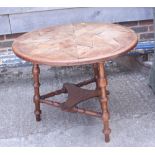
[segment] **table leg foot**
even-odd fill
[[[40,115],[36,115],[36,119],[37,123],[39,121],[41,121],[41,116]]]
[[[36,121],[41,121],[41,110],[39,110],[39,107],[37,111],[36,109],[38,108],[35,108],[34,115],[35,113]]]
[[[108,142],[106,143],[110,142],[110,138],[108,134],[105,134],[105,142]]]
[[[34,94],[33,101],[35,105],[35,111],[34,112],[36,117],[36,121],[40,121],[41,120],[40,113],[41,115],[40,104],[40,97],[39,86],[40,88],[39,77],[40,69],[38,64],[34,64],[32,70],[34,82]]]
[[[99,75],[98,79],[99,77],[99,81],[98,85],[99,83],[100,95],[100,101],[102,112],[102,118],[104,127],[103,132],[105,136],[105,142],[109,142],[110,140],[109,136],[111,131],[111,129],[109,127],[109,118],[110,118],[108,106],[108,97],[106,88],[107,86],[107,81],[105,72],[104,65],[103,63],[99,63],[98,66]]]

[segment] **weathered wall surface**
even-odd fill
[[[36,8],[33,7],[29,8],[0,8],[0,35],[6,34],[19,33],[31,31],[35,29],[53,25],[81,22],[108,22],[108,23],[128,21],[135,21],[153,19],[153,13],[152,8],[60,8],[56,7],[56,8],[45,7],[41,8],[40,7]]]

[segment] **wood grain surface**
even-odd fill
[[[12,46],[14,52],[17,56],[33,63],[41,64],[45,64],[55,66],[68,66],[86,64],[90,64],[100,62],[114,58],[128,51],[133,48],[136,44],[138,39],[134,31],[128,28],[118,25],[114,24],[92,23],[80,23],[76,24],[53,26],[27,33],[21,36],[15,40]]]

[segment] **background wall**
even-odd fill
[[[95,22],[118,22],[131,21],[144,20],[153,19],[153,13],[152,8],[49,8],[44,8],[46,7],[40,8],[15,8],[11,7],[13,8],[0,8],[0,35],[7,34],[26,32],[31,31],[34,29],[44,27],[51,25],[63,24],[67,23],[86,22],[94,21]]]

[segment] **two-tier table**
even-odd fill
[[[101,117],[103,121],[103,125],[104,127],[103,132],[105,136],[105,141],[108,142],[110,133],[109,122],[108,98],[109,92],[106,88],[107,86],[107,81],[104,66],[106,60],[110,60],[115,58],[127,52],[134,47],[137,43],[137,37],[135,33],[130,29],[119,25],[114,24],[94,23],[80,23],[76,24],[62,25],[57,26],[53,26],[46,28],[27,33],[21,36],[15,40],[12,46],[14,53],[19,57],[25,60],[33,63],[33,67],[32,71],[34,80],[34,97],[36,121],[41,121],[40,114],[41,116],[40,103],[50,104],[55,107],[57,107],[64,111],[73,112],[77,112],[93,116]],[[39,79],[39,75],[40,71],[39,66],[41,64],[53,66],[68,66],[81,65],[92,64],[94,72],[94,78],[89,80],[84,81],[76,84],[67,83],[63,84],[62,89],[57,90],[44,95],[40,95],[39,86],[40,86]],[[102,112],[91,111],[83,108],[79,108],[78,105],[81,102],[94,97],[99,97]],[[61,103],[47,99],[53,96],[62,94],[63,93],[68,93],[68,98],[65,102]],[[93,82],[96,82],[96,88],[93,90],[89,90],[81,88],[83,86]]]

